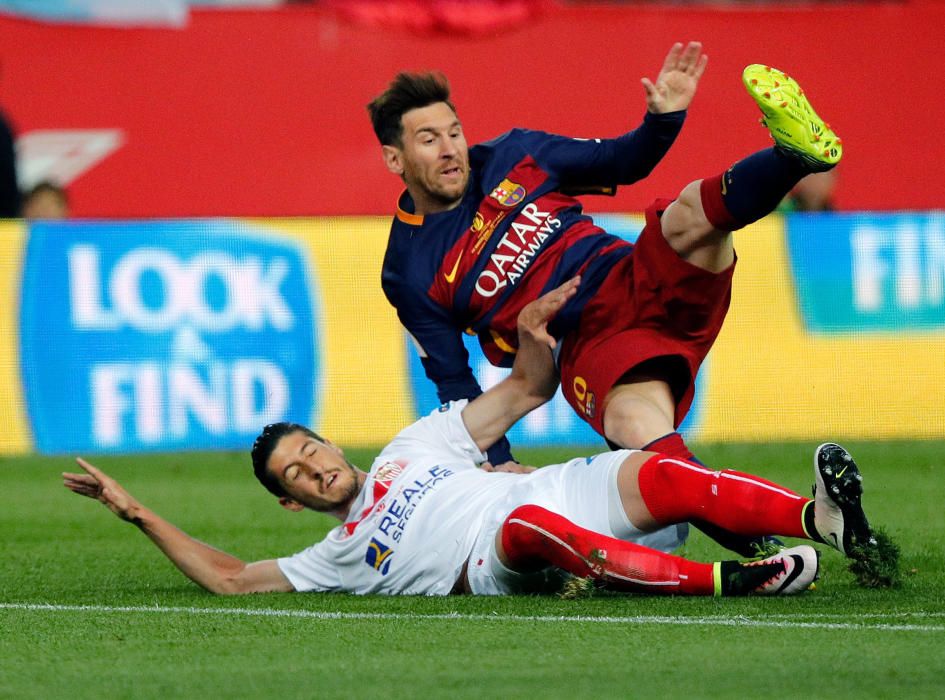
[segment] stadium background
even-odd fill
[[[945,437],[945,405],[938,390],[945,375],[945,227],[942,156],[929,71],[945,33],[945,9],[939,2],[906,2],[794,7],[547,6],[460,33],[360,22],[328,4],[263,11],[194,10],[185,26],[117,29],[0,18],[0,103],[18,128],[22,176],[33,181],[49,177],[68,183],[76,222],[0,225],[0,451],[53,453],[246,448],[263,422],[283,418],[305,422],[344,445],[378,445],[436,401],[379,288],[379,268],[398,183],[384,171],[363,107],[398,69],[439,68],[449,75],[470,141],[487,138],[518,124],[579,136],[615,135],[637,124],[644,111],[639,76],[655,74],[666,48],[675,40],[701,39],[712,59],[681,138],[651,178],[610,198],[586,198],[585,207],[612,228],[632,237],[645,203],[766,144],[752,102],[740,92],[739,73],[747,62],[768,62],[798,75],[822,113],[833,116],[847,148],[836,199],[844,213],[772,216],[738,235],[739,265],[731,314],[700,379],[699,398],[684,430],[699,440]],[[597,442],[560,400],[525,420],[512,436],[513,444]]]

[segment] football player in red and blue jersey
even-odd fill
[[[461,333],[476,334],[490,363],[510,367],[516,351],[516,317],[526,304],[578,274],[583,280],[579,291],[548,328],[558,341],[562,392],[575,411],[613,446],[654,450],[686,459],[695,458],[676,430],[692,403],[696,372],[717,337],[729,305],[735,260],[732,232],[768,215],[804,175],[833,168],[842,154],[841,142],[813,110],[796,81],[780,71],[761,65],[748,66],[743,75],[745,86],[762,111],[775,145],[741,160],[721,174],[689,183],[674,200],[658,200],[647,209],[645,227],[634,245],[602,230],[584,212],[575,194],[607,191],[645,178],[667,152],[681,128],[708,60],[700,43],[674,44],[655,81],[643,78],[647,111],[640,127],[617,138],[586,140],[518,129],[469,149],[443,75],[401,73],[367,106],[389,170],[403,179],[406,189],[399,200],[381,273],[384,292],[416,345],[428,377],[436,384],[440,401],[473,398],[482,392],[471,370]],[[493,464],[512,459],[507,440],[488,452]],[[750,555],[749,544],[709,533],[737,551]]]

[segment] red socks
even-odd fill
[[[685,443],[681,435],[677,432],[672,432],[643,446],[640,450],[660,453],[667,456],[680,458],[702,464],[694,455]]]
[[[722,190],[722,180],[725,173],[703,179],[700,185],[700,192],[704,212],[709,222],[717,229],[721,231],[734,231],[742,228],[744,224],[735,219],[729,211],[723,199]]]
[[[639,489],[644,502],[651,515],[660,523],[667,524],[696,520],[707,521],[734,533],[746,535],[764,535],[771,534],[807,538],[803,525],[803,509],[810,500],[780,486],[759,477],[730,470],[712,471],[690,462],[657,454],[644,463],[639,474]]]
[[[514,569],[553,565],[582,578],[594,578],[612,590],[670,594],[713,595],[713,564],[698,563],[581,528],[565,518],[535,505],[517,507],[502,525],[502,548]]]

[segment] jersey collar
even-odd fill
[[[398,203],[395,217],[403,223],[414,226],[422,226],[424,221],[424,216],[412,213],[407,211],[407,207],[413,207],[413,201],[405,189],[398,199]]]

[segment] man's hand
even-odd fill
[[[558,375],[551,350],[556,346],[556,341],[547,331],[547,324],[575,294],[580,283],[580,277],[575,277],[524,307],[518,315],[519,346],[511,372],[506,378],[467,404],[462,413],[466,428],[480,450],[488,450],[520,418],[552,398],[558,384]]]
[[[490,462],[483,462],[480,466],[483,471],[490,472],[501,472],[521,474],[526,474],[535,471],[536,467],[527,465],[523,465],[517,462],[511,460],[497,466],[493,466]]]
[[[547,325],[567,302],[573,297],[576,292],[581,280],[579,275],[572,278],[558,287],[526,305],[519,314],[517,323],[520,346],[524,343],[531,342],[546,346],[551,349],[556,348],[556,340],[547,332]]]
[[[119,517],[134,524],[189,578],[209,591],[220,594],[253,593],[274,591],[290,592],[296,589],[281,571],[276,560],[247,563],[235,557],[196,540],[144,507],[115,480],[81,458],[76,459],[86,474],[63,473],[64,486],[76,493],[99,501]]]
[[[520,312],[517,321],[519,347],[513,367],[511,376],[518,379],[528,394],[543,397],[543,401],[550,400],[558,386],[558,375],[551,352],[557,345],[556,339],[548,333],[547,325],[564,306],[577,292],[581,279],[578,275],[526,305]]]
[[[87,474],[62,473],[65,487],[78,494],[98,500],[119,517],[126,521],[133,522],[141,509],[141,505],[116,481],[80,457],[75,460]]]
[[[695,94],[698,83],[706,67],[708,56],[702,53],[702,46],[700,42],[691,42],[684,48],[682,44],[677,42],[670,49],[655,83],[645,77],[641,79],[646,95],[647,111],[656,114],[671,112],[687,109]]]

